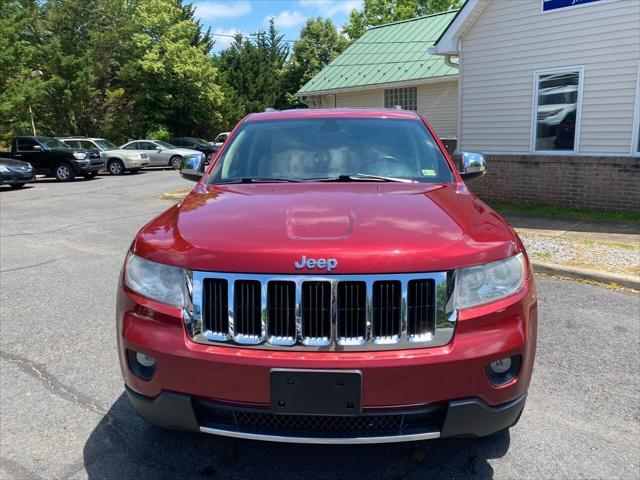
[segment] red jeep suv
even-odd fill
[[[536,345],[537,303],[532,270],[520,239],[500,216],[470,192],[463,180],[486,172],[482,154],[461,153],[457,170],[427,122],[417,113],[400,110],[331,109],[254,113],[240,122],[206,170],[198,157],[183,161],[181,175],[199,181],[188,197],[150,222],[138,233],[127,254],[118,291],[117,326],[119,357],[128,397],[139,414],[154,425],[250,439],[312,443],[361,443],[392,442],[459,436],[483,436],[514,426],[521,415],[531,377]]]

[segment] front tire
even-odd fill
[[[179,170],[181,165],[182,158],[181,157],[176,155],[176,156],[171,157],[170,162],[170,166],[174,169]]]
[[[123,163],[119,160],[115,159],[113,160],[109,160],[107,167],[108,170],[111,175],[123,175],[125,170]]]
[[[92,179],[96,177],[97,176],[97,172],[89,172],[84,175],[84,177],[87,179]]]
[[[24,187],[25,185],[25,183],[12,183],[14,184],[10,184],[10,188],[15,189],[19,189]]]
[[[56,165],[54,171],[55,177],[57,181],[64,182],[69,182],[75,180],[75,172],[73,168],[67,163],[61,163]]]

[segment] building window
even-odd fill
[[[409,87],[405,88],[400,88],[384,89],[384,108],[393,108],[398,105],[405,110],[417,110],[417,87]]]
[[[582,66],[573,69],[543,71],[535,73],[534,98],[535,102],[532,138],[532,150],[539,151],[565,151],[574,152],[578,151],[583,78],[584,74]]]

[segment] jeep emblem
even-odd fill
[[[294,267],[299,270],[304,268],[313,269],[317,268],[320,269],[326,269],[328,273],[337,268],[338,263],[337,259],[331,258],[327,259],[323,258],[315,259],[311,258],[307,259],[307,258],[304,254],[299,261],[294,261]]]

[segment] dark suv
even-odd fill
[[[28,162],[35,169],[36,173],[54,177],[59,181],[71,181],[77,176],[83,176],[88,179],[95,177],[100,169],[104,168],[104,163],[98,150],[70,148],[58,139],[42,136],[19,136],[12,139],[11,158]]]
[[[167,142],[178,147],[186,148],[199,151],[205,154],[207,161],[211,160],[211,156],[217,152],[218,148],[214,146],[210,143],[202,139],[197,138],[193,137],[173,137],[175,138],[170,138]]]

